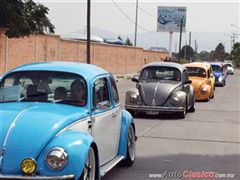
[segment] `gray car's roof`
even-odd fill
[[[160,66],[169,67],[173,67],[179,69],[181,71],[185,70],[186,69],[185,66],[177,63],[171,62],[154,62],[146,64],[143,68],[153,66]]]

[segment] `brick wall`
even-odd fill
[[[31,35],[25,38],[9,39],[5,36],[3,30],[0,29],[0,75],[8,71],[17,66],[24,64],[33,62],[46,61],[70,61],[81,62],[86,63],[86,46],[85,42],[76,41],[72,40],[61,40],[59,36],[53,35]],[[152,51],[147,51],[141,48],[133,47],[121,46],[105,44],[91,43],[91,63],[99,66],[107,70],[112,73],[121,75],[134,73],[140,70],[143,65],[150,62],[163,60],[167,56],[168,58],[168,53],[164,53]]]

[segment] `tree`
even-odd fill
[[[234,44],[233,49],[231,52],[231,53],[233,60],[234,61],[236,66],[240,67],[240,43],[238,42]]]
[[[213,56],[214,59],[213,60],[223,61],[224,60],[225,48],[222,43],[219,43],[215,49]]]
[[[201,52],[197,54],[197,58],[203,61],[208,61],[210,53],[206,51],[201,51]]]
[[[133,45],[129,38],[127,38],[125,42],[125,45],[129,46],[133,46]]]
[[[54,33],[54,26],[50,21],[46,15],[48,14],[49,9],[43,5],[42,4],[38,4],[34,2],[31,0],[0,0],[0,28],[4,28],[6,30],[5,34],[10,38],[20,37],[27,36],[33,33],[41,34],[50,33]]]
[[[180,54],[180,58],[188,59],[189,60],[193,58],[194,56],[194,52],[192,47],[188,45],[187,45],[183,46],[183,48],[181,50],[179,56]]]

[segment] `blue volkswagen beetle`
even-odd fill
[[[226,85],[226,77],[224,72],[224,68],[222,64],[222,63],[213,62],[209,63],[211,64],[213,71],[213,73],[215,77],[215,85],[218,86],[222,86],[222,87]]]
[[[134,163],[135,157],[135,143],[136,139],[134,122],[132,116],[126,111],[120,109],[119,97],[116,85],[113,76],[103,69],[93,65],[68,62],[44,62],[25,65],[16,68],[2,76],[0,83],[0,139],[1,143],[0,166],[0,179],[88,179],[92,180],[99,179],[117,164],[124,166],[130,166]]]

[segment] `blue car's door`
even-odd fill
[[[118,151],[120,133],[121,123],[121,115],[119,106],[114,106],[111,96],[112,92],[110,87],[111,86],[107,77],[101,77],[96,79],[93,86],[93,110],[92,114],[93,128],[92,134],[98,146],[99,154],[100,165],[102,165],[113,159],[117,155]]]

